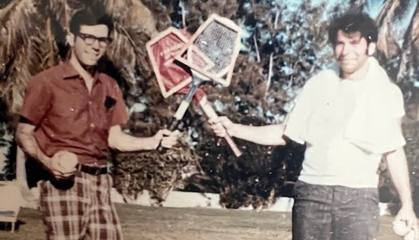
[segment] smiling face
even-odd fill
[[[361,36],[360,32],[349,33],[339,30],[337,34],[336,42],[334,48],[335,56],[339,64],[340,69],[343,77],[351,75],[356,73],[366,62],[369,56],[374,49],[372,49],[374,43],[370,43],[370,47],[365,38]]]
[[[98,61],[104,54],[106,50],[106,44],[101,43],[99,39],[104,39],[108,38],[109,30],[107,26],[103,24],[98,25],[92,25],[94,26],[82,25],[80,26],[79,35],[72,35],[71,40],[69,40],[70,44],[73,48],[73,53],[81,65],[88,66],[92,66],[96,65]],[[95,38],[92,42],[85,38],[87,35],[89,39]]]

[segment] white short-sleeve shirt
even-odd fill
[[[327,77],[327,74],[321,74],[310,79],[304,87],[289,118],[284,134],[297,142],[307,145],[302,171],[299,179],[308,183],[326,185],[337,185],[356,188],[377,188],[379,178],[377,171],[382,155],[367,152],[351,143],[345,136],[345,131],[351,116],[357,106],[356,100],[361,93],[365,80],[345,80]],[[400,119],[404,114],[403,99],[398,88],[392,96],[387,97],[394,99],[393,104],[388,110],[395,114],[389,114]],[[317,111],[315,115],[311,113]]]

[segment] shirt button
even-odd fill
[[[91,122],[90,127],[94,128],[96,126],[94,125],[96,124],[92,123]]]

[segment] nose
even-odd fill
[[[351,50],[351,45],[349,44],[343,44],[342,47],[341,54],[344,56],[348,54]]]
[[[99,51],[100,47],[99,40],[97,39],[95,39],[91,46],[93,49]]]

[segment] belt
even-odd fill
[[[78,168],[79,171],[93,175],[96,175],[107,174],[108,170],[107,166],[103,167],[96,167],[90,166],[79,164],[77,168]]]

